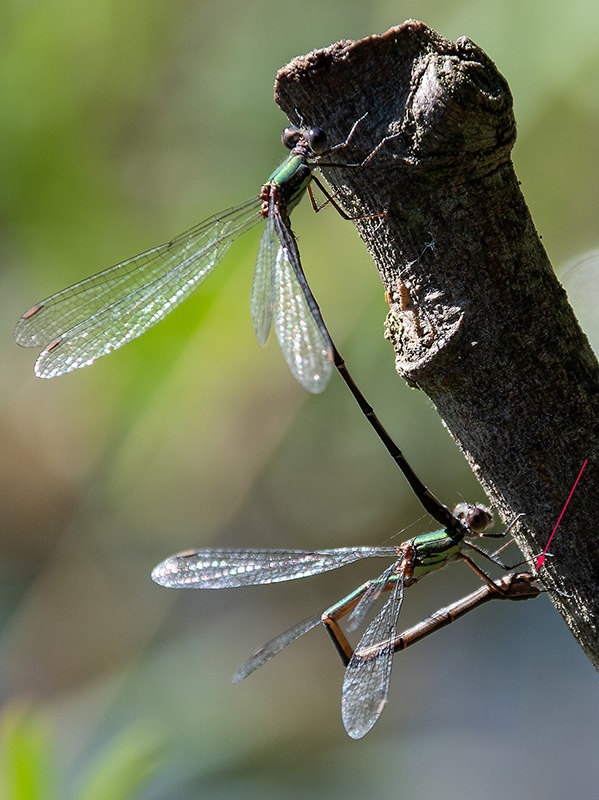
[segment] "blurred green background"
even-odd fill
[[[512,86],[519,132],[514,158],[525,195],[556,270],[570,258],[598,245],[599,169],[599,4],[593,1],[370,0],[175,2],[6,0],[0,7],[0,342],[0,509],[0,687],[4,710],[4,771],[10,772],[11,731],[31,723],[32,759],[21,759],[23,781],[45,757],[50,764],[40,792],[19,797],[130,797],[127,788],[102,790],[101,764],[114,755],[142,799],[317,797],[501,798],[510,793],[547,800],[597,797],[599,710],[596,674],[545,597],[529,605],[492,605],[396,658],[390,702],[375,729],[358,744],[345,736],[339,714],[342,669],[323,631],[316,630],[240,685],[227,679],[254,648],[289,625],[329,605],[372,573],[368,565],[286,585],[209,593],[167,591],[150,583],[154,564],[182,548],[214,546],[327,547],[395,542],[432,527],[335,375],[324,396],[310,397],[292,380],[274,340],[261,350],[250,329],[249,292],[259,231],[245,236],[201,290],[151,333],[91,368],[46,383],[33,376],[34,355],[11,342],[17,315],[44,295],[162,241],[216,212],[251,196],[284,156],[278,137],[287,121],[271,100],[275,72],[294,56],[343,38],[361,38],[416,16],[451,39],[465,34],[486,50]],[[293,213],[306,273],[350,369],[420,474],[447,504],[485,499],[426,397],[404,385],[394,372],[392,349],[383,338],[384,298],[377,274],[353,228],[330,210],[315,217],[306,202]],[[457,565],[409,591],[404,613],[407,624],[471,590],[477,580]]]

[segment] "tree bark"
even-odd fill
[[[394,346],[397,372],[428,395],[505,522],[525,512],[526,516],[515,535],[527,558],[543,551],[584,459],[589,463],[555,536],[542,575],[555,603],[595,666],[599,668],[599,539],[594,527],[599,517],[599,365],[555,275],[520,190],[509,154],[517,137],[509,86],[485,53],[467,38],[449,41],[419,22],[408,21],[380,36],[342,42],[297,58],[277,74],[275,100],[296,124],[325,128],[330,143],[343,142],[356,121],[365,114],[347,143],[323,157],[322,172],[352,216],[378,215],[355,223],[380,272],[389,305],[385,334]]]

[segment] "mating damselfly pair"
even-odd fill
[[[427,626],[427,632],[492,597],[518,599],[539,594],[530,577],[512,576],[495,583],[470,559],[469,550],[498,563],[495,558],[476,547],[467,537],[498,535],[484,532],[490,519],[487,513],[471,505],[452,514],[420,481],[355,384],[330,336],[304,274],[288,215],[306,191],[323,156],[349,145],[357,120],[344,143],[327,149],[325,135],[320,128],[287,128],[282,139],[292,152],[273,173],[255,198],[209,219],[171,241],[125,261],[53,295],[31,307],[18,321],[14,335],[20,345],[43,347],[35,366],[37,376],[48,378],[79,369],[144,333],[172,310],[213,271],[235,239],[261,221],[265,221],[254,274],[250,304],[255,332],[262,345],[273,326],[292,375],[310,392],[322,392],[335,365],[378,436],[404,474],[426,511],[443,526],[443,530],[418,536],[397,547],[369,547],[314,551],[266,550],[204,550],[172,557],[154,569],[153,580],[170,587],[221,588],[274,582],[318,574],[367,557],[388,557],[393,563],[378,578],[368,581],[334,606],[286,632],[257,652],[236,675],[240,679],[322,620],[346,666],[342,713],[347,732],[359,739],[378,719],[387,697],[393,653],[425,634],[395,636],[404,590],[425,575],[459,559],[466,561],[485,582],[483,594],[466,598]],[[389,591],[388,599],[362,637],[354,653],[336,620],[349,614],[350,627],[359,625],[381,593]]]

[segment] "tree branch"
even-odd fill
[[[542,551],[585,457],[590,461],[554,540],[543,578],[565,595],[553,594],[554,601],[595,666],[599,667],[599,539],[595,530],[599,516],[599,366],[550,264],[521,193],[509,154],[516,137],[510,88],[486,54],[466,37],[451,43],[418,21],[409,21],[380,36],[340,43],[295,59],[276,76],[275,99],[294,121],[325,128],[331,143],[344,141],[356,120],[366,113],[346,147],[336,150],[324,160],[358,164],[379,148],[360,168],[323,167],[324,174],[352,215],[382,214],[355,223],[380,272],[390,307],[386,334],[395,348],[397,372],[429,396],[504,520],[527,513],[516,539],[528,557]]]

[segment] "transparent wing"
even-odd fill
[[[279,245],[274,226],[274,217],[271,213],[267,218],[266,224],[262,234],[253,277],[250,305],[253,324],[256,336],[260,345],[265,346],[269,334],[273,318],[275,299],[275,278],[276,256]]]
[[[17,323],[14,334],[18,345],[44,347],[36,362],[35,371],[39,377],[50,378],[90,364],[97,358],[110,352],[144,333],[182,302],[215,268],[235,239],[262,220],[260,199],[256,197],[234,208],[208,219],[169,242],[149,250],[69,287],[40,302],[24,313]]]
[[[156,583],[169,588],[187,588],[216,589],[275,583],[306,577],[339,568],[364,558],[396,556],[396,549],[392,547],[357,547],[310,551],[283,549],[210,549],[184,552],[166,559],[153,570],[152,578]]]
[[[392,667],[394,650],[392,641],[396,634],[397,621],[403,600],[403,578],[399,575],[397,582],[383,608],[364,633],[346,669],[342,692],[342,717],[344,726],[348,734],[355,739],[361,738],[371,729],[378,719],[386,703]],[[374,653],[362,657],[359,653],[367,648],[373,648]]]
[[[303,621],[275,637],[255,651],[231,678],[234,683],[242,680],[265,663],[298,638],[318,625],[321,621],[321,615],[318,614]]]
[[[312,393],[321,393],[326,386],[332,370],[333,348],[317,305],[303,275],[298,249],[292,234],[282,221],[278,212],[270,210],[279,244],[275,260],[275,288],[274,317],[275,331],[286,361],[292,373],[302,386]],[[300,285],[298,275],[302,276],[304,287]]]
[[[348,616],[347,620],[346,627],[349,632],[355,631],[360,625],[372,607],[377,601],[381,595],[389,587],[389,583],[396,570],[394,563],[378,578],[370,581],[366,589],[357,604]]]

